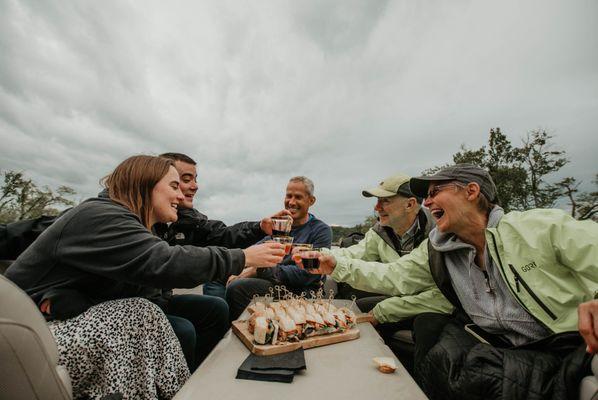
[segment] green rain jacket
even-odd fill
[[[390,323],[414,316],[423,312],[452,313],[453,307],[433,283],[415,295],[394,296],[384,300],[377,304],[372,311],[376,319],[381,323]],[[390,239],[385,240],[386,235],[381,226],[377,225],[366,232],[365,237],[358,243],[347,248],[341,248],[330,250],[330,254],[334,256],[337,262],[337,269],[341,266],[357,269],[372,262],[377,262],[387,264],[398,260],[400,256],[392,245]],[[426,213],[427,226],[421,228],[425,230],[426,237],[433,224],[430,223],[431,216]],[[374,289],[374,293],[387,294]],[[360,288],[347,281],[353,287]]]
[[[510,212],[503,217],[496,228],[486,229],[486,238],[489,254],[500,270],[502,277],[519,303],[537,320],[554,333],[559,333],[578,330],[577,306],[596,297],[598,293],[598,223],[591,221],[577,221],[562,211],[550,209],[537,209],[523,212]],[[410,253],[390,263],[348,261],[338,263],[331,277],[335,280],[348,283],[356,288],[394,296],[410,296],[422,293],[436,287],[430,271],[428,255],[428,240]],[[435,311],[437,298],[433,305],[418,302],[419,312]]]

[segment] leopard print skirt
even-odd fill
[[[63,321],[51,321],[49,327],[56,340],[59,351],[59,363],[67,368],[72,382],[74,399],[98,399],[109,394],[121,394],[123,399],[171,399],[189,377],[189,371],[179,342],[166,316],[157,306],[145,299],[139,298],[128,298],[109,301],[96,305],[77,317]]]

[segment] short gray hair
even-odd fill
[[[299,182],[304,184],[309,195],[312,196],[314,195],[314,184],[312,180],[304,176],[296,176],[289,179],[289,183],[292,182]]]

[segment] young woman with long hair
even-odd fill
[[[104,179],[106,195],[86,200],[63,215],[40,236],[7,270],[6,275],[29,294],[49,321],[61,352],[61,356],[71,375],[75,396],[98,396],[113,392],[121,392],[135,398],[153,398],[152,386],[164,397],[171,397],[186,378],[189,371],[181,367],[181,351],[165,316],[151,301],[156,289],[191,288],[210,280],[221,279],[231,274],[237,274],[246,266],[274,267],[284,256],[283,246],[273,243],[251,247],[244,250],[213,247],[172,246],[152,234],[151,227],[158,222],[174,222],[177,218],[177,208],[183,197],[179,187],[179,176],[171,160],[142,155],[128,158]],[[189,366],[194,369],[198,358],[206,355],[228,328],[227,308],[219,306],[221,299],[213,299],[208,296],[194,296],[199,299],[194,314],[178,310],[182,316],[174,317],[188,320],[188,328],[195,331],[196,337],[179,337]],[[169,306],[168,302],[157,304],[169,314]]]

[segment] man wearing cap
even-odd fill
[[[359,268],[359,264],[373,261],[385,263],[392,262],[416,248],[428,235],[434,224],[431,216],[427,210],[421,207],[421,198],[417,198],[411,191],[409,185],[410,176],[401,173],[397,173],[385,179],[376,187],[361,191],[364,197],[376,197],[377,201],[374,208],[380,220],[366,234],[360,242],[350,247],[330,250],[330,255],[335,258],[337,263],[350,264],[355,268]],[[435,306],[435,311],[451,313],[452,307],[435,287],[430,293],[425,292],[416,296],[400,297],[362,291],[343,283],[339,283],[339,297],[348,298],[354,295],[358,298],[357,305],[364,312],[372,312],[376,322],[385,324],[398,322],[422,312],[420,304],[424,304],[423,311],[431,311]]]
[[[554,398],[573,398],[589,361],[589,354],[598,351],[598,290],[598,224],[592,221],[576,221],[561,210],[543,209],[505,213],[496,203],[496,187],[486,170],[470,164],[459,164],[442,169],[436,175],[410,179],[410,187],[414,194],[423,197],[437,224],[426,241],[408,255],[387,264],[371,262],[355,268],[321,256],[319,273],[329,273],[334,280],[347,282],[357,288],[402,296],[415,294],[435,283],[456,309],[456,318],[425,315],[417,317],[415,324],[416,354],[416,379],[428,396],[434,398],[526,398],[533,394],[539,397],[550,394]],[[463,329],[464,323],[472,323],[469,329],[495,346],[483,344]]]

